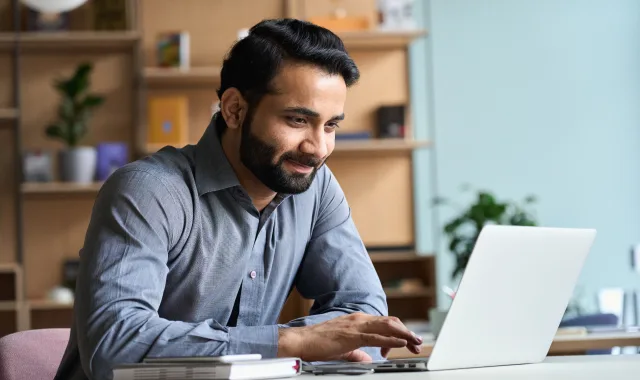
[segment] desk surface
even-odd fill
[[[582,335],[559,335],[555,337],[553,342],[549,351],[549,355],[563,354],[594,349],[605,349],[619,346],[623,347],[628,346],[633,346],[640,347],[640,332],[599,332]],[[413,354],[406,349],[392,349],[388,357],[393,358],[425,357],[430,355],[434,344],[432,337],[425,336],[425,342],[423,345],[422,352],[418,355]]]
[[[520,380],[526,379],[537,380],[600,380],[604,379],[627,380],[636,380],[640,378],[640,355],[599,355],[595,356],[574,356],[548,357],[543,363],[533,364],[472,369],[426,372],[411,372],[364,375],[363,380],[367,378],[378,380],[460,380],[466,379],[481,380],[511,380],[515,379]],[[321,380],[344,380],[345,375],[324,375]],[[306,374],[304,376],[310,379],[312,375]]]

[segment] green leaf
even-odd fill
[[[84,62],[78,66],[74,75],[72,78],[72,82],[74,82],[76,91],[76,95],[83,93],[88,89],[90,83],[89,81],[89,77],[93,67],[91,63]]]
[[[70,90],[69,89],[69,80],[57,79],[55,80],[54,81],[54,86],[63,96],[67,96]]]
[[[103,104],[104,100],[104,98],[98,95],[94,94],[90,94],[83,100],[82,105],[85,107],[89,108],[93,108]]]
[[[482,204],[476,204],[471,207],[470,212],[470,217],[475,224],[479,227],[483,226],[486,223],[487,219],[485,215],[485,210]]]
[[[65,131],[61,126],[57,124],[54,124],[49,126],[45,129],[45,133],[47,137],[61,139],[66,142],[66,136],[67,138]]]
[[[74,103],[71,99],[67,97],[63,97],[59,106],[58,113],[59,118],[63,121],[67,123],[71,123],[73,121],[75,113],[75,107]]]
[[[495,199],[493,195],[487,192],[480,192],[478,195],[478,204],[481,205],[487,206],[495,204]]]
[[[449,245],[449,249],[450,251],[455,253],[457,252],[457,248],[462,241],[462,238],[457,236],[453,238],[452,238]]]
[[[466,219],[462,217],[459,217],[446,224],[444,229],[445,233],[450,234],[451,234],[457,230],[460,226],[466,222]]]
[[[93,68],[93,67],[92,63],[88,62],[84,62],[80,64],[79,64],[75,71],[74,76],[75,79],[80,78],[87,78],[90,74]]]
[[[488,205],[486,208],[485,212],[485,216],[489,219],[495,221],[499,221],[507,209],[507,204],[503,204],[497,203],[496,204]]]

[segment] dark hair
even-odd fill
[[[285,61],[305,63],[315,65],[329,73],[341,75],[348,88],[359,80],[359,70],[348,54],[341,39],[329,30],[309,22],[295,19],[272,19],[259,22],[250,29],[248,35],[235,43],[224,60],[221,72],[221,84],[217,92],[219,100],[226,89],[237,88],[252,108],[257,105],[263,95],[275,92],[271,85],[272,80],[278,73]],[[222,116],[216,118],[216,124],[221,129],[227,128]]]

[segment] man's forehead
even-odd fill
[[[339,74],[332,74],[321,68],[310,64],[284,64],[271,81],[273,89],[280,92],[300,90],[305,85],[308,87],[318,82],[318,78],[322,81],[329,79],[333,81],[337,80],[346,87],[344,80]]]

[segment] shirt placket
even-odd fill
[[[241,297],[241,310],[243,319],[247,324],[254,325],[258,325],[261,319],[262,306],[258,303],[265,291],[263,256],[266,234],[264,227],[259,232],[254,244],[245,280],[243,282],[243,293],[249,297]]]
[[[266,285],[264,264],[266,243],[269,238],[268,234],[271,229],[265,227],[271,215],[284,198],[278,195],[265,209],[259,217],[259,221],[252,249],[251,257],[249,258],[247,267],[243,276],[242,287],[238,317],[238,323],[245,325],[257,325],[260,323],[263,309],[260,304],[264,294]],[[244,206],[248,212],[254,215],[255,210],[248,195],[240,188],[233,188],[233,197]]]

